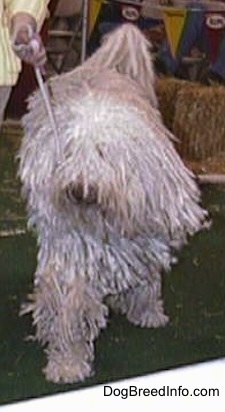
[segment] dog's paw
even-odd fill
[[[169,317],[163,313],[153,313],[149,314],[145,314],[147,315],[145,317],[144,315],[140,321],[140,325],[141,327],[156,328],[166,326],[166,325],[169,321]]]
[[[169,321],[169,317],[163,313],[146,313],[140,318],[136,318],[136,317],[131,315],[131,316],[128,315],[127,317],[130,322],[138,326],[150,328],[156,328],[166,326],[166,325]]]
[[[50,360],[46,366],[43,371],[45,375],[47,380],[56,383],[73,383],[77,382],[82,381],[86,378],[91,376],[92,372],[91,365],[85,361],[81,360],[75,362],[75,360],[72,362],[68,362],[68,359],[62,357],[61,359]]]
[[[132,323],[139,326],[144,327],[151,328],[156,328],[165,326],[169,321],[169,317],[164,313],[162,305],[161,305],[159,301],[159,305],[152,310],[149,308],[145,310],[140,313],[139,311],[131,311],[127,313],[127,319]]]
[[[52,382],[59,383],[72,383],[82,381],[86,378],[90,377],[92,374],[91,362],[89,357],[83,356],[79,357],[77,353],[62,354],[59,352],[54,352],[54,354],[49,354],[48,362],[46,366],[43,371],[45,375],[47,380]]]

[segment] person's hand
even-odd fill
[[[17,13],[12,19],[11,29],[11,33],[12,47],[14,51],[21,60],[34,66],[38,66],[39,67],[44,65],[46,61],[46,52],[40,36],[36,30],[36,23],[34,18],[28,14],[24,13]]]

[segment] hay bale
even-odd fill
[[[217,155],[203,160],[189,160],[185,161],[185,162],[189,168],[199,175],[205,174],[209,175],[216,174],[216,175],[221,174],[225,175],[225,153],[218,153]]]
[[[217,155],[225,151],[225,117],[224,113],[225,101],[225,88],[221,86],[213,86],[207,87],[196,83],[196,87],[183,87],[177,94],[175,112],[173,126],[173,133],[177,136],[180,141],[178,149],[183,158],[194,160],[203,160]]]
[[[169,130],[173,131],[173,125],[176,107],[177,95],[179,91],[187,87],[191,87],[195,86],[195,83],[170,77],[166,77],[164,78],[158,78],[156,82],[156,92],[158,99],[160,112],[161,112],[164,123]]]

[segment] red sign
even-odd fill
[[[225,35],[225,11],[218,11],[212,12],[214,11],[210,11],[205,13],[205,22],[207,39],[209,46],[209,58],[212,64],[215,60],[216,60],[223,35]]]

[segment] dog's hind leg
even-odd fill
[[[83,380],[92,374],[92,363],[94,356],[94,347],[93,343],[101,328],[106,327],[107,307],[101,303],[101,299],[97,291],[81,279],[76,279],[70,284],[62,284],[57,280],[60,276],[54,276],[48,272],[48,276],[46,275],[39,278],[33,295],[31,304],[27,306],[27,311],[33,311],[33,320],[36,327],[36,337],[46,348],[46,352],[48,359],[48,363],[44,370],[47,379],[54,382],[70,383]]]
[[[157,273],[154,277],[151,282],[144,282],[138,285],[137,287],[129,289],[117,295],[112,295],[109,297],[107,302],[111,308],[123,314],[126,314],[127,319],[131,322],[137,325],[144,327],[158,327],[163,326],[169,321],[168,316],[164,314],[163,302],[161,298],[161,276]]]

